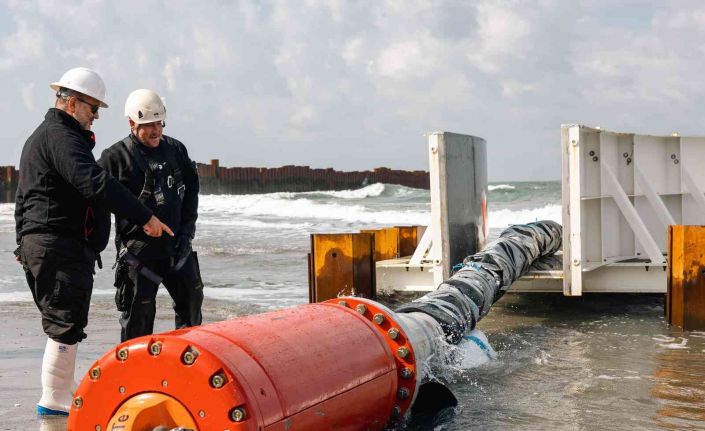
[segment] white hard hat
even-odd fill
[[[164,121],[166,117],[166,110],[163,101],[157,93],[151,90],[145,89],[139,89],[130,93],[125,104],[125,115],[137,124],[145,124],[160,121]]]
[[[57,92],[61,88],[65,88],[70,89],[91,97],[99,101],[102,108],[109,108],[105,101],[106,88],[103,79],[96,72],[91,69],[83,67],[78,67],[69,70],[64,74],[58,82],[51,83],[50,87]]]

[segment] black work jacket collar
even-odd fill
[[[58,123],[76,131],[80,134],[85,137],[91,151],[95,146],[95,135],[92,131],[84,129],[76,119],[61,109],[55,108],[50,108],[45,116],[45,121]]]
[[[136,167],[145,174],[148,169],[148,165],[145,159],[144,149],[148,148],[138,140],[138,138],[132,133],[130,133],[127,139],[123,140],[124,144],[127,146],[128,151],[136,162]],[[163,135],[160,139],[160,145],[154,148],[163,147],[163,143],[165,139]]]

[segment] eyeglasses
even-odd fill
[[[92,114],[96,114],[98,111],[100,107],[100,105],[95,105],[88,102],[77,96],[74,96],[77,100],[89,106],[92,113]]]

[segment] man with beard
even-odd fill
[[[159,238],[164,231],[173,236],[172,231],[124,187],[97,164],[92,152],[96,139],[91,129],[93,121],[99,118],[99,109],[109,107],[105,102],[105,86],[101,77],[91,69],[80,67],[69,70],[50,86],[56,93],[55,107],[48,110],[43,122],[26,141],[22,151],[15,210],[17,248],[16,259],[22,264],[34,301],[41,313],[43,328],[48,337],[43,358],[41,378],[43,390],[36,409],[39,415],[67,415],[72,399],[77,343],[84,339],[93,284],[94,264],[101,266],[99,254],[107,245],[110,225],[108,210],[132,221],[146,235]]]
[[[175,238],[148,238],[130,219],[116,216],[116,246],[118,257],[115,279],[117,308],[121,313],[121,341],[152,333],[156,309],[155,301],[158,287],[162,282],[173,300],[176,329],[201,324],[201,307],[203,299],[203,287],[196,253],[191,248],[197,218],[199,183],[195,164],[189,157],[185,146],[179,141],[162,133],[165,126],[166,109],[159,95],[151,90],[141,89],[132,92],[127,99],[125,109],[131,134],[104,151],[101,156],[99,163],[163,220],[174,228]]]

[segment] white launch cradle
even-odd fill
[[[562,292],[568,296],[578,296],[586,292],[615,292],[666,293],[666,257],[667,225],[705,225],[705,137],[658,136],[608,131],[576,124],[561,126],[562,181],[563,266],[550,271],[533,271],[520,278],[509,290],[517,292]],[[430,150],[443,134],[437,133],[429,136],[432,220],[412,258],[396,259],[377,263],[377,290],[416,291],[432,291],[447,275],[458,258],[449,259],[442,251],[457,242],[465,243],[467,239],[454,235],[443,236],[446,224],[455,225],[458,221],[443,216],[442,201],[458,206],[457,195],[451,200],[443,188],[448,173],[438,168],[445,162]],[[479,160],[466,160],[453,166],[465,164],[465,181],[474,182],[473,187],[487,193],[485,166],[480,167],[481,175],[467,175],[467,171],[477,169]],[[486,219],[480,220],[473,216],[465,219],[468,224],[474,220],[478,227],[477,248],[481,248],[485,243]],[[482,202],[474,195],[463,204],[470,208],[466,214],[477,214]],[[535,220],[517,220],[518,224]]]

